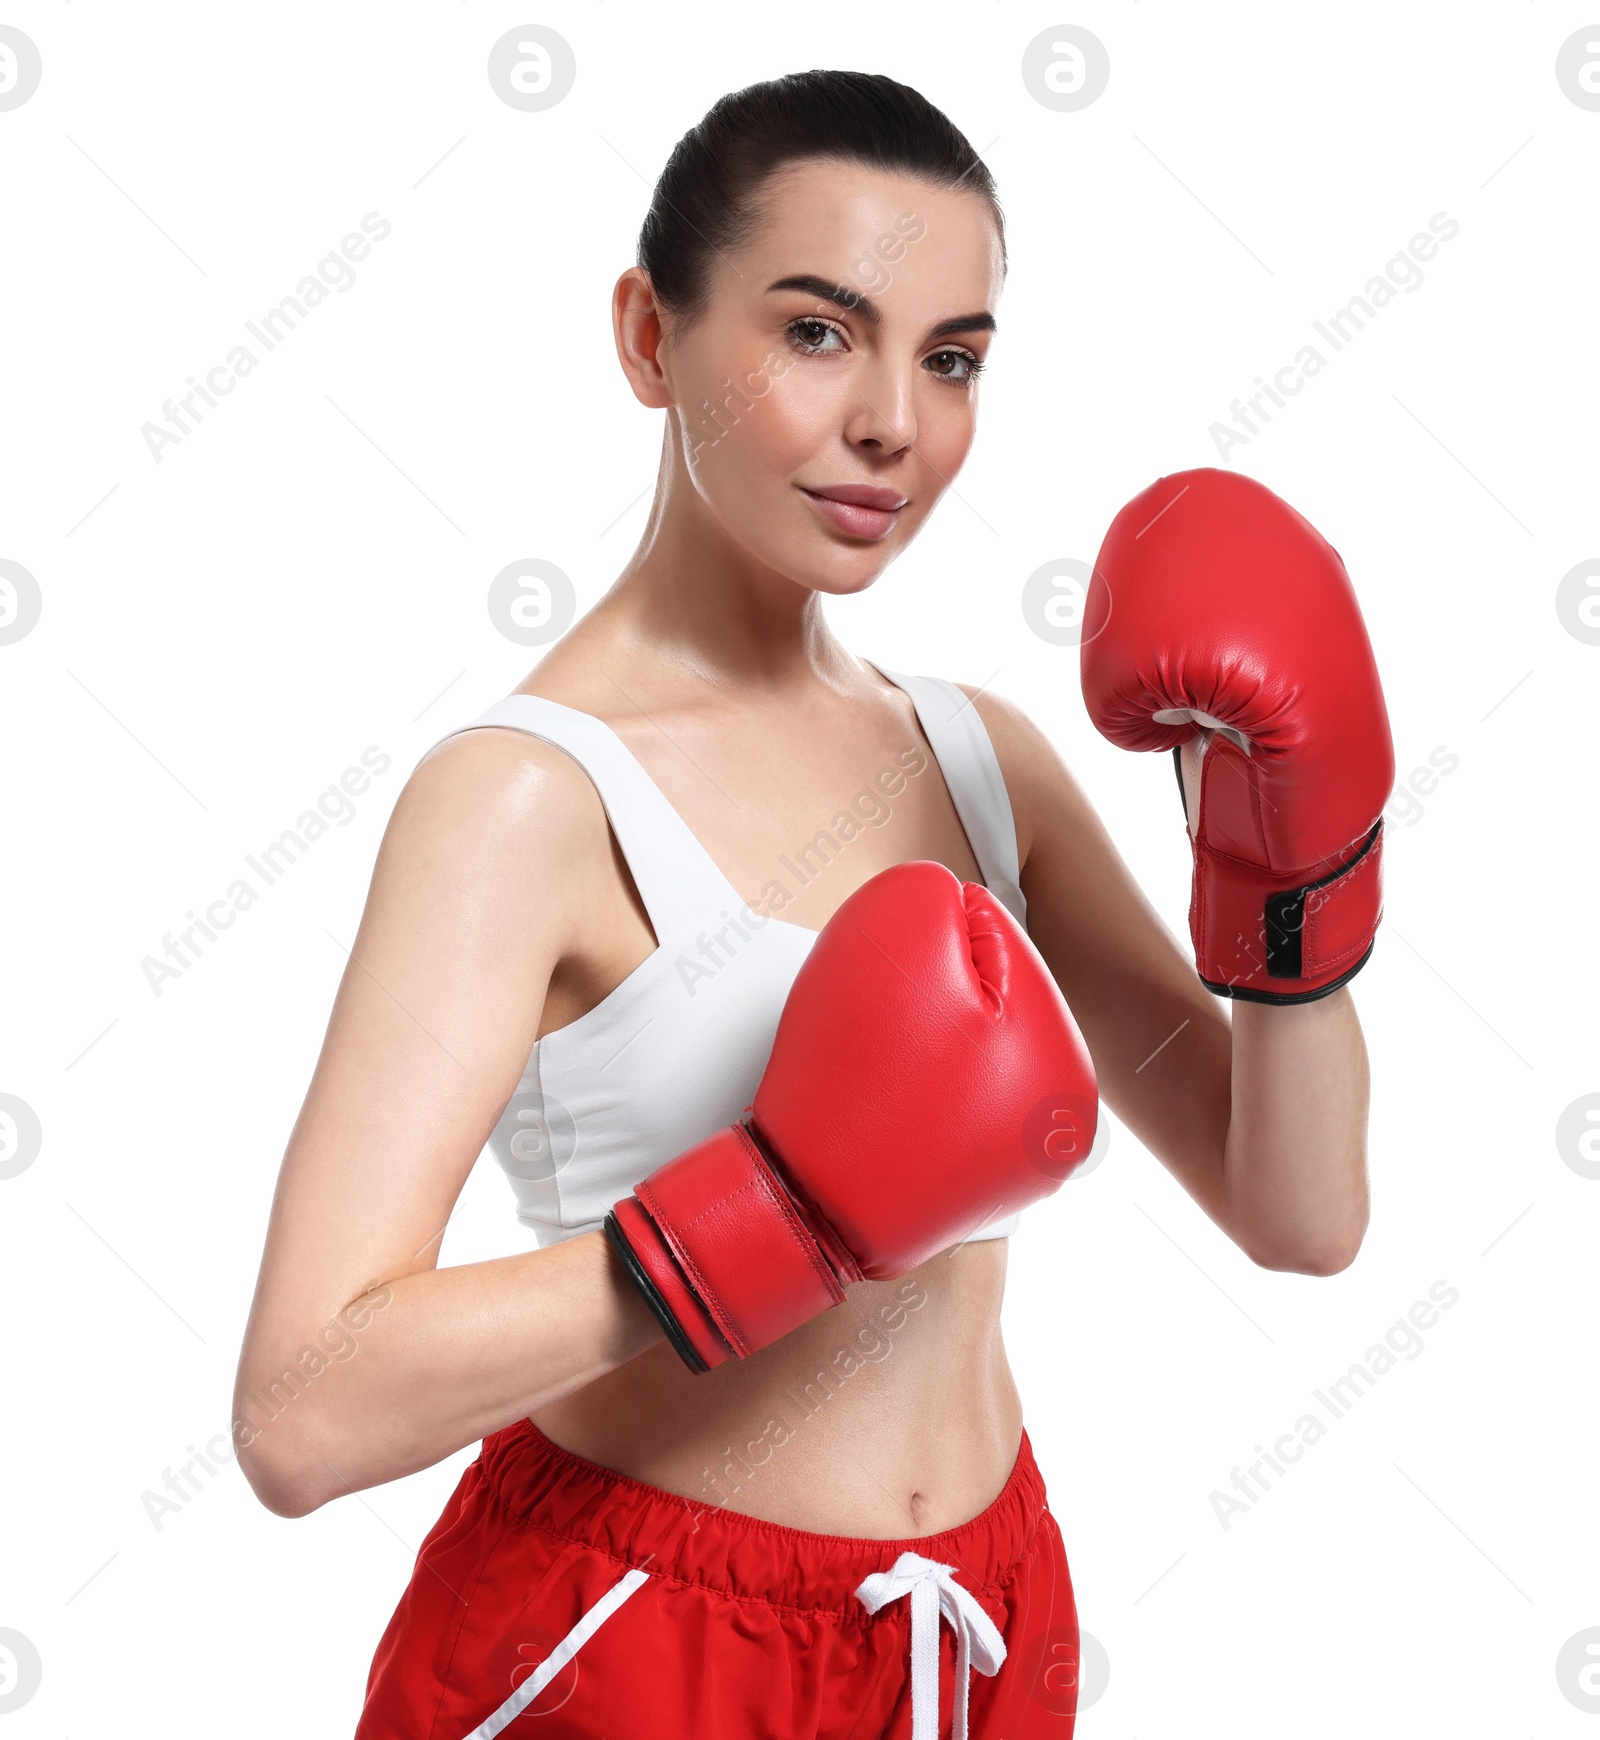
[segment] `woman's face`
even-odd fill
[[[999,235],[980,195],[848,163],[808,159],[777,172],[764,189],[761,226],[751,241],[716,262],[707,312],[686,331],[675,333],[669,316],[657,359],[698,501],[734,542],[767,566],[820,593],[849,593],[868,585],[909,542],[966,458],[975,429],[978,373],[990,346],[1002,276]],[[837,491],[864,499],[839,502]]]

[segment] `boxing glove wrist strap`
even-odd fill
[[[792,1194],[748,1127],[736,1123],[663,1165],[614,1207],[606,1223],[607,1234],[684,1361],[695,1371],[705,1371],[733,1356],[744,1358],[844,1299],[844,1282],[861,1278],[860,1270],[828,1228],[825,1245],[819,1241],[820,1223]]]
[[[1283,876],[1195,844],[1195,872],[1190,920],[1200,978],[1214,994],[1250,1001],[1290,1004],[1317,1000],[1340,988],[1367,962],[1382,913],[1382,818],[1329,871],[1285,887]]]
[[[727,1356],[725,1347],[719,1347],[714,1326],[679,1281],[675,1286],[662,1269],[671,1259],[644,1216],[631,1238],[623,1231],[619,1211],[637,1211],[637,1204],[630,1198],[618,1204],[606,1217],[602,1228],[611,1247],[683,1362],[696,1374],[704,1373]],[[678,1309],[672,1307],[658,1282],[658,1276],[670,1286]],[[655,1246],[655,1263],[647,1263],[639,1252]],[[691,1337],[680,1320],[680,1313],[698,1332]],[[702,1346],[714,1357],[708,1358],[701,1351]]]

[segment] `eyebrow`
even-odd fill
[[[798,274],[779,279],[768,285],[767,292],[793,290],[808,293],[845,311],[859,314],[869,325],[878,326],[882,320],[882,311],[864,294],[832,283],[824,277],[812,274]],[[939,322],[928,335],[934,339],[966,333],[997,331],[997,322],[989,312],[981,312],[955,317]]]

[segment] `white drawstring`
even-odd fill
[[[1006,1646],[995,1626],[976,1598],[953,1579],[954,1568],[905,1550],[890,1569],[869,1575],[858,1587],[855,1594],[872,1613],[909,1592],[911,1613],[912,1740],[939,1740],[939,1621],[942,1614],[956,1634],[956,1703],[950,1740],[967,1740],[969,1676],[972,1667],[990,1677],[997,1673],[1006,1656]]]
[[[465,1740],[494,1740],[547,1686],[608,1617],[648,1579],[648,1572],[633,1567],[597,1601],[589,1608],[556,1648],[497,1710],[467,1736]]]

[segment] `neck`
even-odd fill
[[[858,669],[827,626],[819,593],[757,560],[730,539],[706,506],[689,477],[669,419],[660,472],[648,523],[628,564],[592,614],[592,620],[627,649],[679,668],[712,686],[779,691],[841,680]]]

